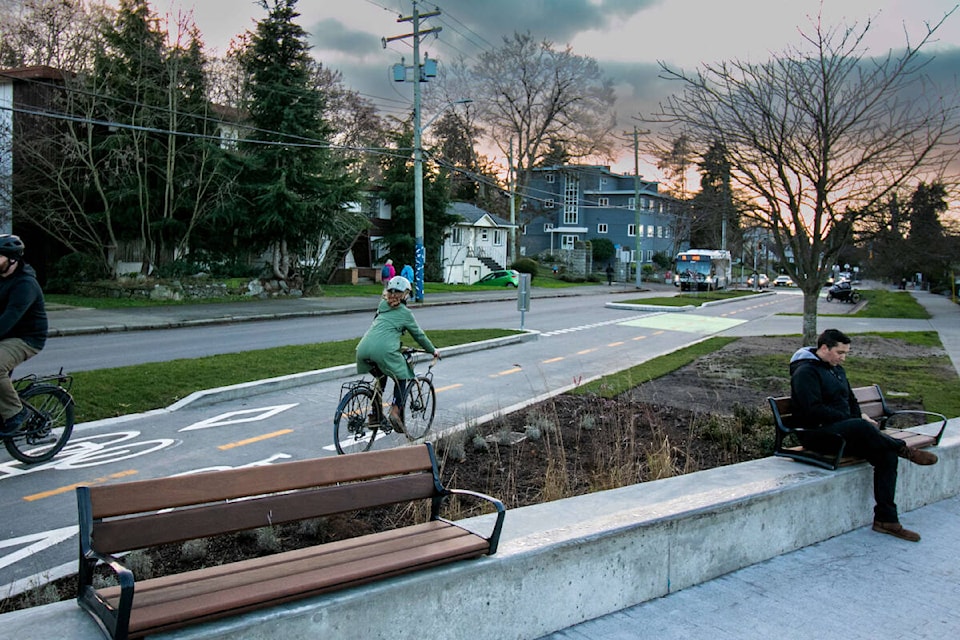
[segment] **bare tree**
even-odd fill
[[[569,47],[558,51],[550,41],[537,42],[529,32],[505,37],[501,48],[483,53],[465,81],[467,94],[472,100],[489,139],[507,156],[512,156],[517,171],[519,192],[524,193],[531,170],[555,146],[559,144],[570,158],[610,158],[616,141],[612,133],[616,123],[613,109],[615,98],[611,80],[604,77],[598,63],[592,58],[575,55]],[[519,255],[519,235],[517,235],[514,255]]]
[[[817,299],[827,272],[850,235],[832,231],[855,228],[858,217],[874,211],[907,181],[920,175],[937,180],[957,153],[956,141],[960,128],[958,99],[943,98],[941,92],[925,92],[923,70],[930,57],[920,53],[953,10],[933,25],[927,24],[925,33],[915,46],[908,40],[903,51],[872,59],[866,55],[864,41],[871,24],[826,28],[819,19],[813,22],[811,33],[802,33],[802,47],[789,49],[761,64],[739,61],[704,66],[693,75],[661,65],[664,76],[682,83],[682,92],[669,97],[656,117],[674,137],[685,132],[700,147],[717,141],[728,150],[733,179],[754,202],[756,216],[770,231],[780,255],[794,260],[786,268],[804,294],[803,335],[806,344],[813,343],[817,330]]]
[[[24,0],[7,4],[0,4],[0,67],[47,66],[62,70],[78,72],[91,66],[94,46],[99,39],[97,23],[111,12],[104,3],[91,0]]]

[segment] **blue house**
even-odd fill
[[[598,238],[608,238],[617,249],[617,261],[624,263],[636,261],[637,240],[639,239],[641,264],[651,263],[655,253],[661,252],[671,257],[685,247],[677,242],[686,235],[679,232],[682,221],[680,201],[659,192],[657,182],[635,178],[632,174],[619,174],[602,165],[562,165],[534,169],[521,203],[521,254],[533,257],[547,253],[555,255],[576,247],[577,243]],[[636,221],[639,213],[639,229]]]

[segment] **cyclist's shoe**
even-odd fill
[[[15,433],[25,428],[28,419],[30,415],[30,411],[26,407],[22,407],[20,411],[12,417],[5,419],[4,424],[4,431],[7,433]]]
[[[403,421],[398,407],[392,407],[388,417],[390,423],[396,433],[405,433]]]

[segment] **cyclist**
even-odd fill
[[[440,358],[440,353],[421,329],[410,310],[403,304],[411,288],[410,282],[402,276],[394,276],[387,283],[374,320],[357,347],[357,369],[360,374],[370,373],[373,369],[372,362],[380,369],[381,375],[377,381],[381,390],[385,390],[387,376],[394,380],[394,397],[388,418],[395,430],[403,432],[401,409],[406,382],[414,377],[414,372],[401,353],[401,336],[407,331],[419,345],[436,358]],[[369,418],[371,424],[379,424],[383,406],[374,406],[374,412]]]
[[[24,244],[18,236],[4,233],[0,238],[0,417],[4,419],[3,432],[11,433],[20,428],[29,413],[22,404],[10,378],[10,374],[16,366],[37,354],[45,345],[48,327],[43,294],[33,268],[23,261]]]

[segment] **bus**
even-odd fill
[[[679,287],[683,291],[707,291],[728,288],[732,283],[732,262],[730,252],[725,250],[691,249],[677,254],[675,264],[674,285]]]

